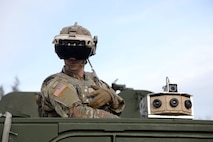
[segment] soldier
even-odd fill
[[[85,72],[84,70],[85,64],[90,63],[88,58],[95,54],[97,43],[97,36],[92,37],[89,31],[85,27],[80,26],[76,23],[72,26],[66,27],[61,30],[60,34],[55,36],[53,43],[55,46],[55,51],[59,57],[59,58],[64,60],[64,66],[61,72],[52,75],[46,78],[43,83],[41,88],[42,100],[42,108],[43,112],[42,115],[48,117],[61,117],[68,118],[66,117],[77,118],[119,118],[119,114],[121,113],[124,108],[124,102],[122,98],[116,94],[114,90],[108,86],[105,82],[99,80],[95,72],[92,67],[93,72]]]

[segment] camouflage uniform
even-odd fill
[[[115,93],[107,84],[102,81],[98,82],[96,82],[95,77],[93,73],[85,72],[84,74],[84,78],[82,79],[78,79],[73,75],[69,76],[62,72],[50,76],[44,80],[41,90],[43,101],[43,105],[44,115],[47,116],[52,117],[56,116],[78,118],[119,118],[118,116],[122,111],[124,108],[124,102],[122,98],[115,94]],[[112,100],[112,102],[108,103],[104,106],[98,109],[93,108],[89,106],[88,107],[89,100],[90,102],[91,97],[89,98],[88,99],[87,94],[94,90],[90,87],[92,85],[97,85],[106,90],[110,93]]]
[[[81,79],[73,75],[69,75],[65,74],[65,67],[62,72],[50,76],[43,82],[41,90],[42,98],[42,105],[43,116],[59,116],[64,117],[97,118],[117,118],[124,108],[124,102],[122,98],[115,94],[115,93],[107,84],[102,81],[100,81],[94,73],[89,73],[85,72],[83,78]],[[80,26],[76,23],[72,26],[64,27],[60,32],[60,34],[55,36],[53,42],[55,47],[55,51],[60,59],[64,59],[65,61],[71,58],[74,59],[87,61],[89,57],[95,55],[98,41],[97,36],[92,37],[90,32],[84,27]],[[92,95],[97,96],[92,102],[93,97],[88,97]],[[93,108],[88,105],[95,106]],[[97,90],[97,91],[92,90],[94,89]],[[101,105],[106,104],[103,106]],[[96,87],[93,86],[96,85]],[[95,108],[98,107],[98,109]]]

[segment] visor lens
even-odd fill
[[[61,59],[65,59],[74,58],[79,60],[83,60],[88,59],[91,54],[91,50],[93,49],[89,48],[88,48],[84,46],[84,47],[71,46],[55,45],[55,51],[59,57]]]

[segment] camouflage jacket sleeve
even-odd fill
[[[52,106],[58,114],[62,117],[72,117],[91,118],[118,118],[118,116],[101,109],[95,109],[90,107],[86,105],[81,103],[81,101],[78,96],[77,92],[73,85],[69,84],[66,80],[61,79],[56,77],[52,77],[52,79],[46,79],[42,85],[41,91],[43,96],[44,96],[45,100],[46,101],[50,102]]]
[[[125,106],[123,98],[122,98],[113,91],[115,90],[109,89],[114,93],[111,94],[113,99],[111,106],[111,108],[115,113],[119,114],[123,111]]]

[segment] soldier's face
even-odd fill
[[[84,68],[85,60],[79,60],[72,58],[64,60],[66,66],[65,66],[67,70],[72,72],[75,71],[80,71],[82,68],[83,66]]]

